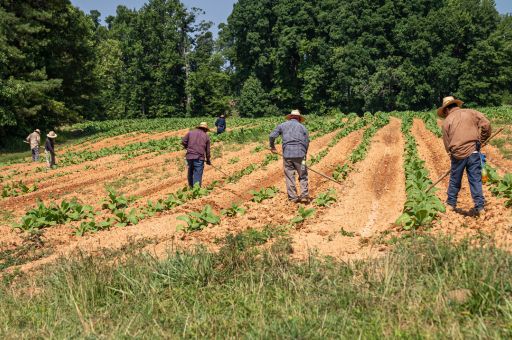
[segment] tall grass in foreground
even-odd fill
[[[190,337],[345,338],[491,338],[510,338],[512,334],[512,256],[489,246],[472,247],[467,243],[453,244],[448,241],[421,237],[400,241],[389,255],[379,260],[360,261],[350,264],[312,257],[305,263],[298,263],[289,259],[290,248],[287,239],[279,239],[268,252],[259,253],[250,245],[261,244],[258,238],[229,237],[219,254],[198,250],[192,253],[175,253],[162,262],[149,256],[132,254],[122,265],[113,265],[112,254],[63,261],[46,269],[42,275],[17,278],[14,284],[0,288],[0,336],[12,338],[129,337],[149,338]]]

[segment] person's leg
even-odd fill
[[[194,161],[192,160],[187,160],[188,171],[187,172],[187,178],[189,187],[193,187],[193,181],[194,165]]]
[[[33,163],[34,162],[36,161],[36,148],[32,148],[34,149],[31,149]]]
[[[49,152],[45,150],[45,155],[47,166],[47,168],[51,168],[51,156]]]
[[[35,160],[36,162],[39,161],[39,156],[40,158],[39,151],[39,146],[37,146],[34,148],[35,156]]]
[[[295,168],[294,164],[293,159],[288,159],[284,158],[283,161],[284,172],[287,191],[289,201],[290,200],[298,200],[297,193],[295,182]]]
[[[302,159],[299,159],[296,164],[296,168],[299,175],[299,179],[301,190],[300,198],[309,198],[308,179],[308,172],[307,167],[306,165],[302,165]]]
[[[55,153],[53,152],[51,152],[51,167],[52,167],[56,166],[56,162]]]
[[[467,159],[459,160],[452,157],[451,162],[451,169],[449,185],[447,194],[448,194],[447,204],[455,208],[457,205],[457,201],[459,190],[460,192],[462,178],[466,163]]]
[[[476,211],[483,209],[485,205],[485,198],[483,193],[482,182],[482,168],[479,154],[472,154],[468,159],[466,167],[467,174],[471,193],[475,206]]]
[[[194,160],[194,165],[193,180],[193,184],[194,186],[197,182],[198,183],[200,187],[202,184],[202,178],[203,174],[204,166],[205,161],[201,160]]]

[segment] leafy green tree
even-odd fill
[[[274,115],[278,113],[277,107],[271,103],[270,96],[269,94],[265,92],[260,81],[255,77],[251,76],[244,83],[240,96],[238,104],[238,109],[241,116],[248,117],[258,117]]]

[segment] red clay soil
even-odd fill
[[[484,185],[484,193],[486,200],[486,210],[484,214],[478,218],[462,213],[452,211],[448,211],[440,216],[440,220],[435,223],[434,228],[434,232],[451,235],[454,239],[460,239],[468,236],[473,237],[480,237],[483,233],[494,237],[500,247],[507,249],[512,249],[512,209],[507,209],[504,205],[504,200],[494,197],[490,192],[488,187]],[[412,131],[418,145],[418,151],[421,158],[426,161],[426,166],[430,173],[430,177],[435,180],[445,173],[450,167],[450,162],[443,145],[442,139],[438,138],[425,128],[423,121],[415,119]],[[462,211],[467,213],[473,206],[468,183],[465,175],[459,195],[458,206]],[[437,186],[438,189],[437,194],[442,201],[446,201],[446,194],[449,181],[448,177]]]
[[[381,246],[374,248],[365,240],[391,228],[402,212],[406,197],[405,190],[405,177],[403,167],[403,158],[404,142],[400,129],[401,121],[392,117],[390,123],[378,131],[373,139],[366,158],[356,165],[356,170],[346,179],[344,187],[338,193],[338,202],[322,212],[322,216],[306,224],[304,228],[292,234],[294,254],[296,258],[304,260],[312,253],[317,253],[347,260],[375,256],[385,249]]]
[[[206,245],[215,250],[214,240],[223,238],[230,233],[239,233],[250,228],[262,230],[266,225],[278,226],[288,224],[290,219],[296,214],[297,206],[287,201],[286,187],[282,173],[282,161],[275,168],[276,175],[265,182],[259,187],[267,187],[273,185],[279,188],[279,192],[274,198],[258,203],[247,201],[247,197],[239,200],[247,210],[247,214],[241,217],[224,218],[219,226],[205,230],[200,233],[182,234],[183,239],[179,238],[153,246],[148,247],[156,255],[163,256],[172,244],[175,247],[189,247],[196,244]],[[350,153],[361,140],[363,130],[352,133],[337,143],[321,161],[314,166],[315,170],[327,173],[332,173],[332,169],[344,162]],[[309,178],[310,197],[314,197],[323,192],[337,185],[310,171]],[[313,148],[310,154],[314,154],[321,149]],[[232,203],[228,202],[224,205],[228,207]]]
[[[199,210],[206,204],[212,205],[219,214],[220,209],[229,207],[232,202],[248,200],[251,196],[249,192],[252,189],[257,189],[277,184],[282,181],[281,168],[281,162],[273,162],[264,169],[258,170],[249,175],[243,177],[238,183],[226,185],[215,190],[208,196],[192,202],[172,211],[143,221],[135,227],[123,228],[118,228],[79,238],[70,235],[71,230],[69,226],[52,228],[52,233],[54,229],[62,230],[63,234],[59,245],[59,240],[52,240],[52,247],[54,254],[46,258],[22,266],[21,270],[29,270],[50,262],[63,255],[67,255],[77,250],[86,251],[90,253],[105,248],[118,248],[138,239],[152,239],[160,242],[173,239],[178,225],[182,223],[175,218],[191,211]],[[333,132],[312,142],[310,148],[310,153],[316,153],[324,147],[337,132]],[[218,174],[211,170],[206,172],[204,178],[205,184],[219,178]],[[229,159],[225,159],[223,163],[219,162],[218,166],[225,167]],[[268,174],[277,174],[271,176]]]

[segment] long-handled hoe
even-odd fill
[[[342,183],[327,175],[312,168],[308,166],[307,169],[316,174],[324,178],[341,186],[343,185]],[[269,147],[265,149],[269,150],[283,158],[285,157],[280,153],[276,151],[272,151]]]
[[[444,179],[450,174],[451,170],[449,170],[443,175],[434,183],[428,188],[426,190],[427,193],[431,190]],[[485,141],[481,146],[481,148],[485,147],[488,143],[500,133],[505,129],[503,128],[501,128],[498,130]]]

